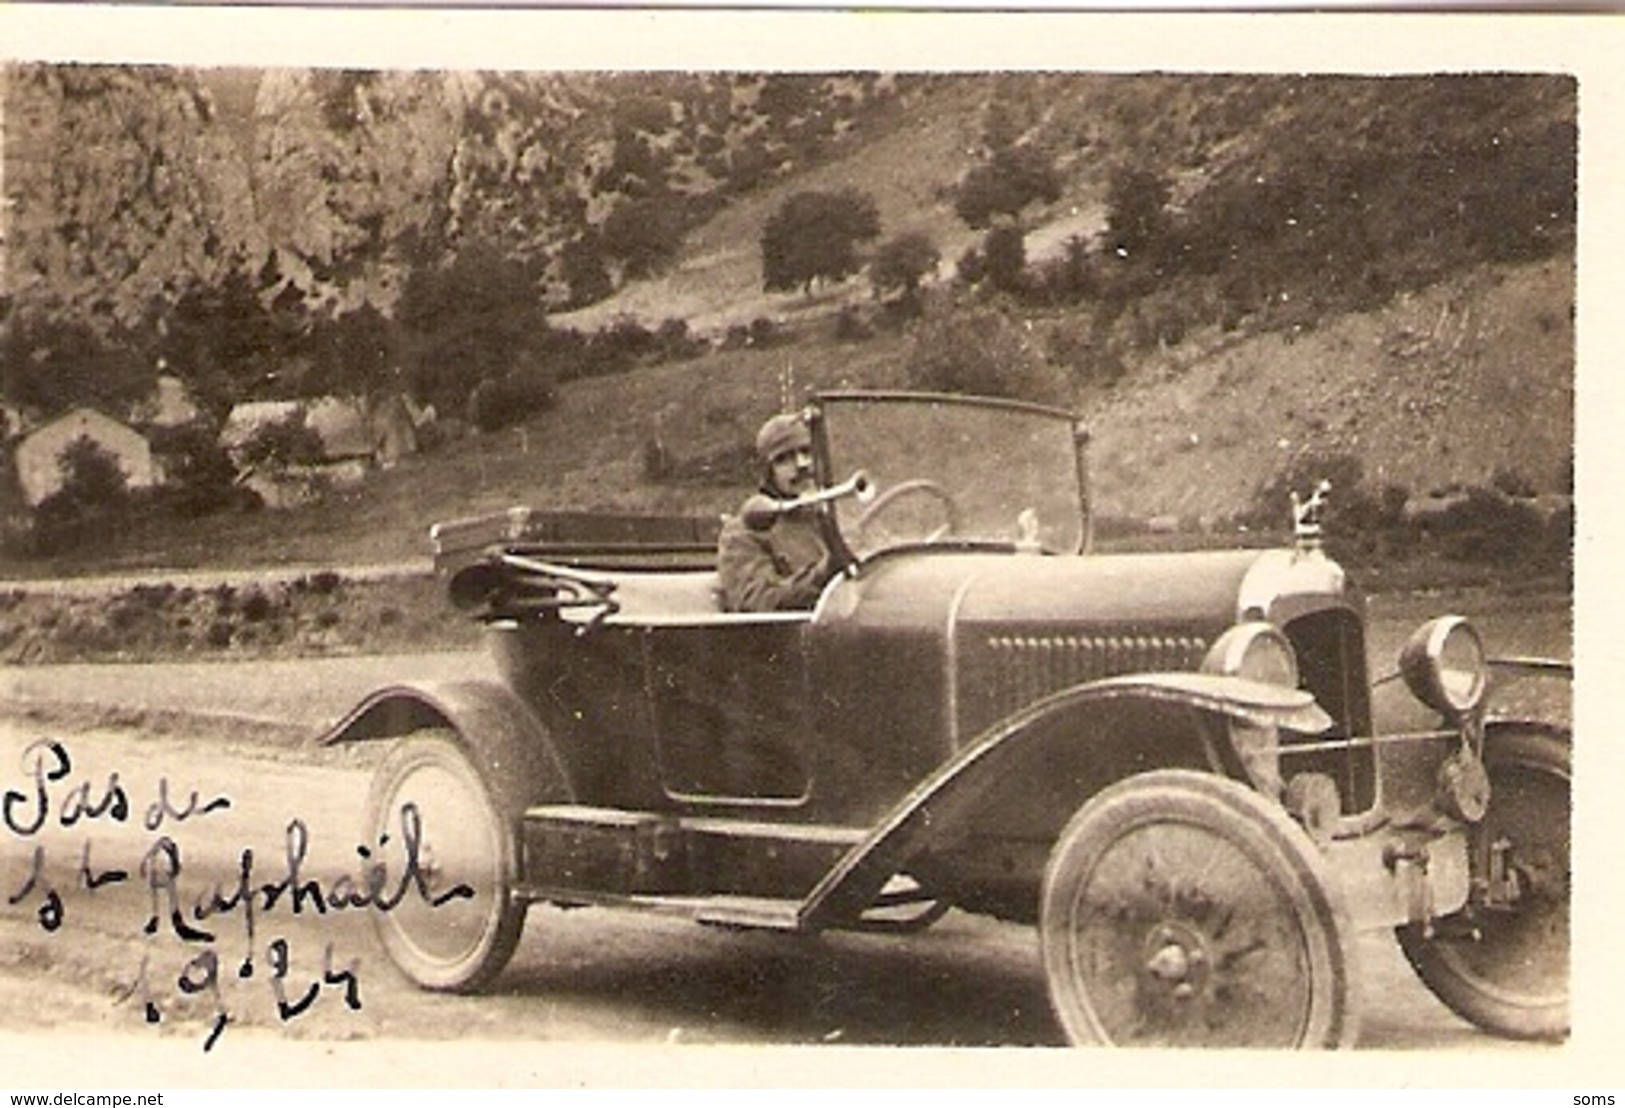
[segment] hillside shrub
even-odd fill
[[[1040,293],[1046,302],[1054,304],[1076,303],[1097,296],[1099,292],[1099,279],[1088,239],[1080,235],[1073,235],[1066,240],[1062,254],[1041,264],[1034,273],[1028,275],[1033,292]]]
[[[894,294],[905,300],[916,299],[922,281],[934,272],[940,260],[940,253],[931,237],[924,232],[914,231],[889,238],[878,247],[870,264],[869,275],[876,297],[882,299]]]
[[[1442,554],[1457,561],[1495,565],[1535,565],[1551,569],[1561,564],[1569,556],[1572,514],[1559,514],[1549,524],[1528,500],[1511,497],[1495,488],[1474,487],[1441,513],[1427,522],[1427,533]]]
[[[1533,498],[1537,492],[1533,483],[1525,474],[1513,467],[1503,466],[1497,468],[1491,479],[1491,487],[1510,498]]]
[[[1039,202],[1052,203],[1061,195],[1061,180],[1050,155],[1030,145],[1004,146],[996,150],[990,160],[975,167],[968,173],[956,192],[955,213],[968,226],[979,231],[1000,217],[1015,217],[1028,205]]]
[[[686,217],[679,197],[662,194],[644,199],[626,200],[617,205],[606,219],[601,230],[601,245],[605,254],[620,261],[629,277],[646,277],[660,272],[668,266],[682,245],[686,228]]]
[[[1072,390],[1065,374],[1049,363],[1023,328],[992,308],[952,311],[921,323],[907,360],[908,385],[919,390],[999,397],[1055,404],[1069,404]]]
[[[751,321],[748,328],[748,345],[757,348],[766,348],[776,345],[785,338],[784,330],[778,322],[770,318],[758,316]]]
[[[94,543],[108,546],[121,531],[132,507],[132,495],[118,458],[90,438],[78,437],[64,447],[57,460],[62,486],[39,503],[34,512],[33,533],[35,551],[48,557]]]
[[[1026,263],[1025,236],[1020,227],[1013,224],[1004,223],[991,228],[984,237],[983,248],[987,280],[998,291],[1015,293],[1026,288]]]
[[[972,287],[979,285],[987,278],[987,260],[980,247],[973,245],[964,250],[956,262],[955,269],[956,277],[962,284]]]
[[[559,251],[560,275],[568,290],[565,309],[574,309],[595,303],[610,296],[614,291],[614,283],[606,263],[605,250],[600,236],[596,230],[589,230],[567,242]]]
[[[1129,257],[1155,251],[1161,244],[1168,222],[1167,205],[1171,195],[1171,183],[1166,176],[1152,169],[1139,166],[1121,166],[1110,174],[1107,191],[1107,241],[1110,250],[1120,256]]]
[[[470,422],[483,431],[494,431],[523,422],[534,415],[553,407],[557,400],[556,381],[551,371],[545,367],[533,366],[515,370],[500,377],[482,381],[470,395],[468,405]]]
[[[587,341],[587,356],[594,375],[622,372],[641,362],[653,359],[661,343],[656,333],[634,318],[621,316],[609,327],[592,335]]]
[[[655,333],[656,347],[659,358],[662,362],[684,361],[698,356],[709,349],[709,343],[703,338],[692,333],[687,320],[677,317],[668,317],[660,324]]]
[[[1290,526],[1290,492],[1306,496],[1320,478],[1333,483],[1324,520],[1326,545],[1333,555],[1359,564],[1418,554],[1433,554],[1456,563],[1522,571],[1559,572],[1571,565],[1573,510],[1543,514],[1530,499],[1509,495],[1493,484],[1454,490],[1440,509],[1407,517],[1408,490],[1390,483],[1374,490],[1364,482],[1360,459],[1346,453],[1310,453],[1294,461],[1260,487],[1242,522],[1260,530],[1282,532]]]
[[[258,428],[242,443],[237,452],[239,462],[246,467],[268,466],[276,468],[317,463],[323,458],[324,448],[319,434],[307,424],[303,411],[294,410],[280,420],[265,424]]]
[[[241,501],[235,484],[236,468],[220,442],[212,424],[203,420],[195,420],[184,425],[154,429],[149,436],[153,454],[162,461],[166,480],[161,496],[162,505],[168,513],[184,519],[195,518],[222,510]]]
[[[1403,510],[1408,493],[1396,485],[1374,490],[1365,481],[1363,463],[1357,456],[1342,452],[1311,452],[1301,455],[1260,485],[1241,521],[1254,530],[1288,532],[1292,524],[1292,494],[1307,498],[1322,479],[1331,482],[1323,520],[1325,541],[1334,554],[1359,559],[1400,552],[1408,545],[1403,526]]]
[[[855,305],[844,305],[836,315],[833,331],[836,340],[845,343],[861,342],[873,337],[875,332],[874,327],[860,310]]]

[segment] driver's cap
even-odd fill
[[[800,449],[811,449],[811,433],[802,415],[786,413],[773,416],[762,426],[756,438],[756,452],[765,463],[788,451]]]

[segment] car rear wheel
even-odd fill
[[[1355,1036],[1352,936],[1320,855],[1307,835],[1278,807],[1234,781],[1194,771],[1168,770],[1139,775],[1109,787],[1085,804],[1064,830],[1049,859],[1041,902],[1040,943],[1052,1003],[1068,1039],[1079,1044],[1161,1047],[1335,1047],[1349,1045]]]
[[[407,977],[426,990],[472,992],[494,979],[511,957],[523,928],[526,905],[512,896],[517,854],[514,826],[498,813],[479,774],[459,745],[442,732],[422,732],[400,740],[376,770],[366,808],[364,841],[381,869],[373,918],[379,938],[389,956]]]
[[[1492,791],[1483,826],[1492,843],[1502,844],[1519,891],[1513,907],[1487,909],[1465,919],[1444,921],[1430,938],[1416,925],[1398,929],[1399,944],[1423,983],[1454,1012],[1483,1029],[1511,1038],[1561,1038],[1569,1031],[1570,800],[1571,754],[1569,745],[1553,734],[1534,729],[1492,729],[1486,738],[1485,763]]]

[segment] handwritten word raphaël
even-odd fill
[[[401,808],[401,847],[405,860],[393,879],[387,866],[366,845],[356,848],[363,865],[359,876],[343,874],[324,883],[304,873],[309,841],[309,830],[301,819],[292,820],[286,827],[284,869],[272,881],[256,877],[256,856],[250,848],[240,851],[236,884],[229,890],[220,882],[188,899],[179,882],[184,868],[181,847],[167,836],[160,837],[141,860],[139,872],[150,893],[151,912],[143,930],[154,935],[165,918],[176,936],[188,942],[214,942],[215,935],[187,921],[201,923],[215,916],[241,912],[251,941],[258,912],[271,912],[283,903],[293,915],[365,908],[388,912],[399,906],[413,891],[432,908],[476,895],[470,885],[458,883],[437,891],[431,887],[431,875],[422,862],[422,818],[414,803]]]

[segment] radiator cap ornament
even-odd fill
[[[1303,552],[1321,551],[1323,541],[1323,514],[1331,487],[1330,481],[1322,478],[1307,499],[1301,499],[1296,491],[1291,493],[1294,538],[1298,549]]]

